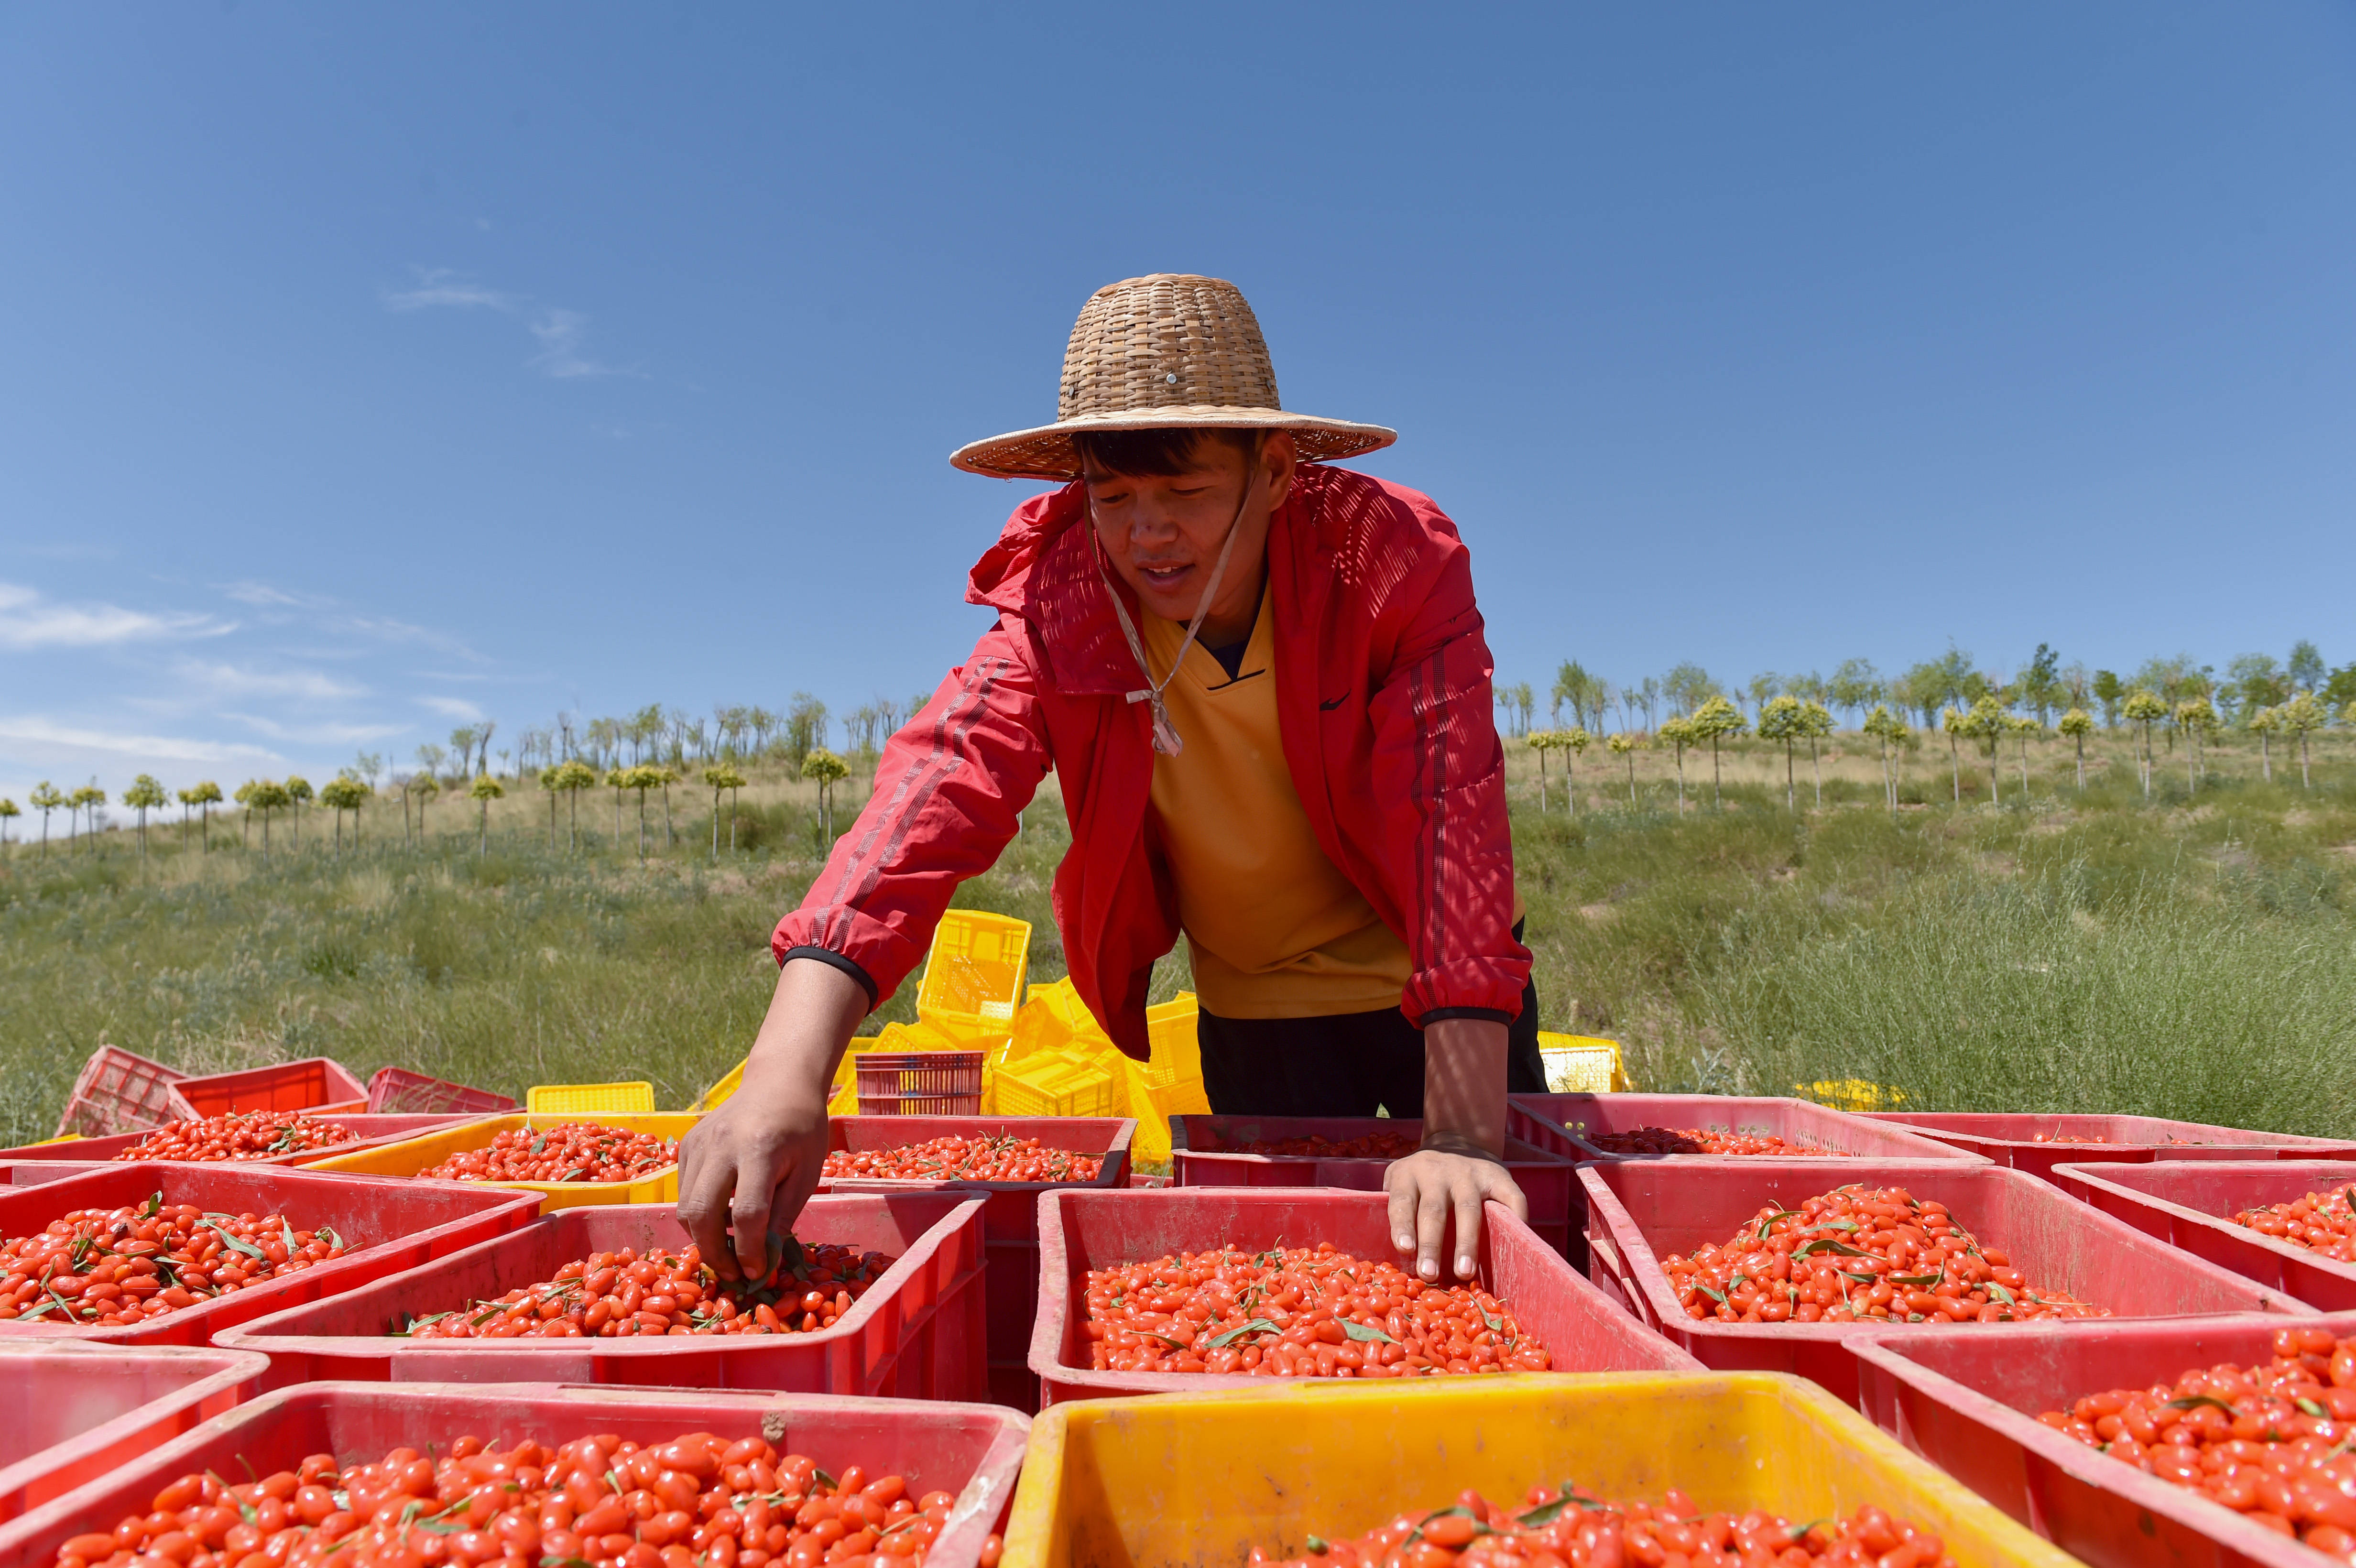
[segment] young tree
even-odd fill
[[[676,836],[669,791],[671,784],[680,782],[680,775],[669,766],[659,766],[655,769],[658,785],[661,789],[666,832],[667,848],[676,848]]]
[[[2187,699],[2178,704],[2173,716],[2177,726],[2188,737],[2187,763],[2189,794],[2197,792],[2199,779],[2205,771],[2203,764],[2203,741],[2218,728],[2219,717],[2207,697]]]
[[[1959,744],[1961,738],[1971,732],[1973,721],[1968,714],[1950,705],[1944,708],[1940,716],[1940,727],[1950,740],[1951,760],[1954,804],[1960,807],[1960,771]]]
[[[477,775],[469,787],[468,794],[479,805],[478,827],[478,859],[487,856],[487,806],[492,800],[503,798],[505,792],[498,781],[486,773]]]
[[[421,846],[428,845],[430,841],[427,829],[427,809],[441,791],[441,785],[434,772],[422,772],[411,781],[410,787],[417,795],[417,837]]]
[[[1590,731],[1584,727],[1574,725],[1569,730],[1560,732],[1559,747],[1565,751],[1566,791],[1569,814],[1575,818],[1577,810],[1576,800],[1575,759],[1591,743],[1592,738]]]
[[[2327,676],[2327,667],[2315,643],[2303,639],[2293,645],[2286,662],[2286,672],[2290,684],[2299,692],[2313,693],[2323,684]]]
[[[1965,720],[1965,727],[1961,731],[1965,737],[1984,741],[1989,747],[1991,803],[2000,806],[1999,747],[2006,730],[2006,715],[1999,700],[1993,694],[1983,694],[1976,699]]]
[[[1556,731],[1533,731],[1523,738],[1525,744],[1536,753],[1540,770],[1540,808],[1543,815],[1547,808],[1547,759],[1549,752],[1563,746],[1562,732]]]
[[[40,843],[40,856],[45,859],[49,816],[53,810],[67,805],[69,798],[49,782],[45,780],[36,785],[28,795],[28,804],[42,814],[42,832]]]
[[[2115,672],[2105,669],[2099,669],[2095,672],[2091,688],[2092,694],[2103,709],[2103,721],[2105,729],[2116,729],[2121,716],[2121,711],[2127,691],[2126,685]]]
[[[2302,690],[2276,709],[2278,721],[2284,732],[2297,737],[2299,749],[2303,789],[2311,790],[2309,741],[2310,733],[2325,726],[2329,712],[2311,690]]]
[[[1676,716],[1690,717],[1702,704],[1718,692],[1717,685],[1701,667],[1689,661],[1675,666],[1663,679],[1663,688]]]
[[[262,829],[262,852],[267,865],[270,856],[270,828],[272,813],[292,805],[292,798],[284,786],[274,781],[261,779],[251,781],[239,788],[238,798],[249,815],[259,813]]]
[[[1822,808],[1821,743],[1834,732],[1834,720],[1831,711],[1821,700],[1811,698],[1804,699],[1802,710],[1803,732],[1811,745],[1815,807]]]
[[[829,714],[826,705],[806,692],[796,692],[791,698],[784,723],[786,761],[799,777],[805,757],[812,750],[824,748],[827,740]],[[769,718],[756,709],[756,715]]]
[[[722,763],[705,769],[702,773],[703,783],[712,790],[712,853],[715,861],[719,851],[719,821],[721,793],[740,790],[746,782],[744,775],[732,765]],[[735,816],[732,809],[730,823],[730,848],[732,855],[735,849]]]
[[[107,794],[93,783],[76,789],[68,800],[70,808],[81,812],[84,816],[89,841],[93,842],[96,830],[96,809],[107,803]],[[87,841],[83,847],[87,848],[91,845]]]
[[[1904,722],[1886,705],[1877,704],[1860,726],[1864,732],[1876,738],[1879,743],[1885,784],[1885,796],[1890,812],[1895,816],[1898,805],[1895,765],[1892,755],[1893,748],[1901,744],[1911,733]]]
[[[475,725],[461,725],[450,731],[449,739],[457,783],[474,771],[469,766],[480,732]],[[419,754],[423,760],[427,749],[421,745]],[[439,748],[434,748],[438,763],[440,757]]]
[[[1878,703],[1883,696],[1883,683],[1871,660],[1852,658],[1842,661],[1827,684],[1825,699],[1831,706],[1848,713],[1853,723],[1858,722],[1858,716],[1870,705]]]
[[[1624,731],[1612,734],[1607,742],[1608,748],[1613,754],[1625,759],[1631,810],[1635,810],[1638,805],[1633,766],[1633,755],[1643,743],[1641,736]]]
[[[284,787],[289,798],[293,835],[294,848],[299,854],[300,841],[300,812],[303,805],[315,798],[315,791],[307,780],[299,774],[290,774],[284,782]]]
[[[2083,707],[2073,707],[2062,716],[2058,726],[2061,733],[2072,739],[2075,747],[2076,787],[2083,792],[2084,785],[2084,743],[2086,736],[2094,728],[2094,720]]]
[[[2271,784],[2270,736],[2281,727],[2276,708],[2269,706],[2254,709],[2245,720],[2245,727],[2258,735],[2261,741],[2262,773],[2264,782]]]
[[[1723,810],[1720,755],[1721,739],[1740,734],[1749,728],[1748,720],[1725,697],[1716,695],[1704,702],[1688,721],[1695,733],[1708,740],[1712,752],[1713,769],[1713,802],[1715,809]]]
[[[614,819],[613,842],[617,848],[621,841],[622,793],[632,786],[631,769],[616,765],[607,770],[604,782],[613,789]]]
[[[2169,706],[2153,691],[2138,687],[2126,697],[2119,708],[2122,715],[2141,730],[2141,752],[2138,760],[2143,795],[2147,800],[2150,795],[2153,757],[2151,743],[2151,728],[2154,723],[2168,717]]]
[[[848,767],[838,755],[821,747],[805,753],[802,763],[802,776],[818,782],[820,796],[822,847],[830,846],[834,838],[832,827],[831,802],[833,786],[849,773]]]
[[[578,853],[577,814],[578,796],[581,791],[596,785],[600,782],[597,771],[577,757],[557,764],[546,782],[552,792],[562,792],[567,798],[568,851]]]
[[[22,811],[12,798],[0,796],[0,850],[4,850],[8,843],[8,830],[11,820],[20,816]]]
[[[2029,741],[2041,737],[2044,726],[2035,715],[2007,715],[2002,718],[2003,730],[2017,741],[2023,804],[2029,803],[2029,781],[2027,751]]]
[[[2021,702],[2034,711],[2041,727],[2061,697],[2062,688],[2059,668],[2059,656],[2047,644],[2040,643],[2029,667],[2022,674],[2019,683]]]
[[[1771,670],[1755,675],[1747,685],[1754,713],[1762,710],[1765,703],[1783,692],[1784,688],[1784,678]]]
[[[341,823],[344,813],[349,810],[355,816],[355,848],[359,841],[359,812],[370,792],[365,782],[346,772],[321,788],[318,795],[320,804],[332,809],[336,815],[336,853],[341,854]]]
[[[1681,716],[1674,716],[1660,724],[1655,733],[1659,741],[1672,745],[1676,781],[1678,810],[1682,814],[1686,805],[1686,790],[1682,764],[1683,752],[1690,746],[1699,744],[1699,738],[1690,720]]]
[[[648,847],[648,830],[647,817],[647,791],[659,787],[661,770],[649,764],[637,764],[621,772],[622,787],[636,791],[637,795],[638,851],[642,863],[646,858]]]
[[[123,797],[123,804],[134,808],[137,814],[138,851],[144,859],[147,854],[147,842],[145,837],[145,816],[150,809],[160,809],[167,804],[169,797],[161,784],[150,774],[140,773]]]
[[[1796,813],[1794,770],[1794,747],[1804,733],[1804,706],[1797,698],[1788,695],[1769,697],[1761,703],[1757,721],[1757,733],[1761,739],[1783,743],[1786,752],[1787,770],[1787,810]]]
[[[222,804],[223,794],[215,781],[203,780],[189,789],[179,793],[183,804],[192,804],[199,807],[202,850],[209,854],[209,809],[212,805]]]

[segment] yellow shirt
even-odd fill
[[[1298,1018],[1396,1008],[1412,968],[1408,949],[1319,847],[1291,779],[1280,738],[1270,613],[1265,594],[1236,678],[1199,645],[1187,649],[1183,665],[1164,693],[1171,719],[1184,743],[1179,757],[1155,755],[1151,797],[1163,853],[1173,877],[1197,993],[1206,1012],[1232,1018]],[[1141,616],[1141,636],[1156,671],[1167,671],[1184,637],[1184,626],[1148,614]]]

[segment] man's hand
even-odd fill
[[[1483,1151],[1470,1156],[1428,1147],[1390,1165],[1385,1177],[1394,1243],[1400,1253],[1414,1253],[1416,1275],[1430,1285],[1443,1283],[1441,1253],[1451,1226],[1456,1243],[1452,1274],[1459,1279],[1471,1279],[1476,1274],[1482,1204],[1486,1200],[1497,1201],[1526,1221],[1528,1212],[1526,1198],[1500,1162]]]
[[[836,1063],[869,1004],[859,983],[828,964],[804,959],[787,964],[752,1051],[738,1092],[681,1139],[678,1217],[704,1258],[723,1280],[766,1280],[777,1263],[767,1245],[771,1232],[787,1233],[820,1179],[828,1146],[827,1104]]]
[[[1501,1163],[1505,1140],[1506,1031],[1503,1023],[1456,1018],[1430,1024],[1424,1031],[1427,1061],[1422,1147],[1417,1153],[1391,1164],[1385,1178],[1394,1244],[1402,1255],[1413,1253],[1417,1276],[1432,1285],[1442,1282],[1441,1252],[1452,1226],[1454,1240],[1453,1275],[1459,1279],[1472,1279],[1477,1269],[1482,1203],[1494,1199],[1526,1221],[1527,1201]]]

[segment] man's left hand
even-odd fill
[[[1394,1244],[1402,1255],[1414,1253],[1416,1275],[1427,1284],[1443,1284],[1441,1258],[1452,1225],[1454,1242],[1453,1275],[1458,1279],[1472,1279],[1476,1272],[1483,1202],[1493,1200],[1507,1207],[1518,1219],[1527,1220],[1527,1200],[1498,1159],[1477,1147],[1442,1136],[1428,1139],[1422,1150],[1391,1163],[1385,1179]]]

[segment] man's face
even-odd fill
[[[1264,439],[1258,466],[1248,473],[1248,455],[1229,442],[1209,438],[1196,443],[1177,475],[1118,475],[1089,464],[1083,475],[1093,520],[1106,554],[1148,611],[1167,620],[1187,624],[1196,613],[1232,521],[1237,535],[1205,628],[1228,634],[1238,618],[1246,634],[1258,605],[1269,519],[1289,489],[1295,456],[1290,433],[1277,431]],[[1235,520],[1248,478],[1251,493],[1239,521]]]

